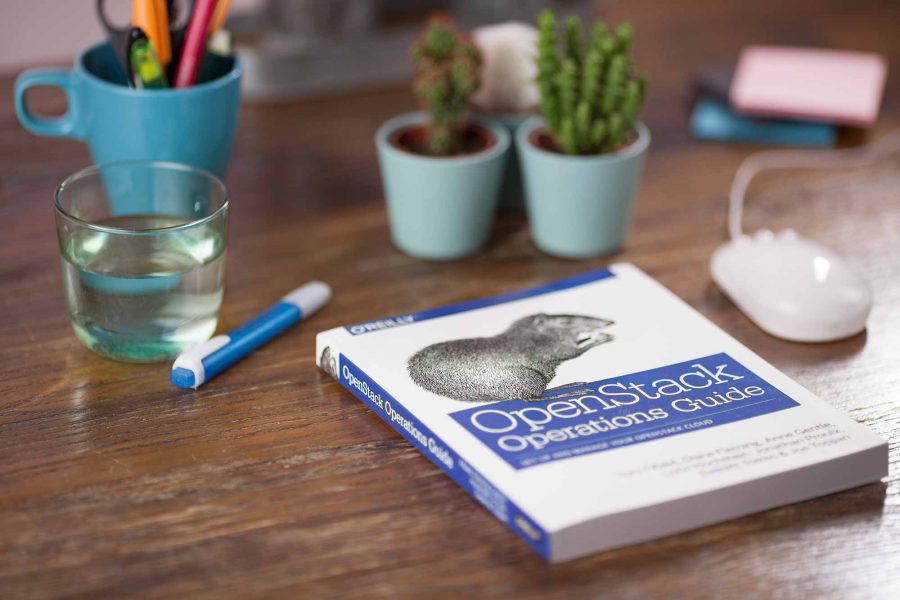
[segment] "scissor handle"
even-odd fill
[[[98,18],[111,38],[114,34],[126,35],[130,27],[117,27],[107,18],[105,6],[105,0],[96,0],[96,9]]]
[[[174,57],[179,56],[186,31],[193,10],[194,0],[165,0],[165,5],[169,22],[168,33],[169,39],[167,56]],[[105,0],[96,0],[96,10],[99,21],[107,33],[109,42],[121,66],[130,79],[131,69],[129,55],[129,33],[133,24],[131,23],[124,27],[118,27],[107,16]],[[149,30],[145,32],[152,40],[152,34]],[[157,48],[158,53],[162,48]],[[170,61],[173,66],[175,61]],[[170,76],[174,76],[173,72]]]
[[[166,4],[170,22],[170,31],[173,35],[184,34],[190,21],[190,17],[193,11],[195,0],[183,0],[181,3],[176,0],[166,0]]]
[[[183,4],[187,9],[182,11],[177,8],[183,5],[175,0],[166,0],[166,6],[170,21],[170,32],[174,34],[177,33],[183,33],[187,26],[189,21],[189,17],[192,13],[193,9],[194,0],[185,0]],[[130,29],[130,25],[125,27],[116,27],[107,17],[105,6],[105,0],[96,0],[96,9],[99,20],[110,36],[114,34],[126,35]],[[174,25],[178,22],[177,26]]]
[[[130,25],[122,28],[116,26],[107,18],[105,6],[105,0],[96,0],[96,9],[98,18],[107,33],[108,40],[119,63],[125,73],[130,73],[130,68],[128,54],[128,33],[130,29]]]

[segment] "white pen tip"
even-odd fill
[[[319,281],[312,281],[294,290],[285,296],[284,300],[299,307],[304,318],[309,316],[318,310],[331,299],[332,292],[330,286],[323,282]]]

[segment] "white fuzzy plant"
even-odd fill
[[[519,113],[533,110],[539,105],[540,95],[536,82],[537,70],[535,59],[538,34],[536,28],[526,23],[511,22],[477,28],[472,33],[473,39],[482,54],[481,86],[471,98],[472,104],[479,109],[495,113]]]

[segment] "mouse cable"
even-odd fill
[[[900,129],[897,129],[864,146],[840,150],[798,151],[792,150],[779,150],[758,152],[745,158],[738,168],[730,190],[728,223],[729,233],[732,239],[743,237],[742,224],[743,208],[747,190],[753,177],[764,170],[804,168],[852,168],[861,167],[876,162],[900,149]]]

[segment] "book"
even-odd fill
[[[813,121],[860,127],[870,127],[876,124],[883,95],[889,63],[884,56],[871,52],[778,46],[749,46],[742,49],[729,90],[729,104],[737,111],[748,115]]]
[[[689,121],[692,136],[699,139],[732,142],[744,142],[765,145],[804,146],[813,147],[833,147],[837,137],[837,127],[827,123],[823,123],[759,118],[738,114],[725,104],[715,99],[702,96],[696,100]]]
[[[325,331],[317,335],[316,362],[547,560],[557,562],[682,531],[873,482],[887,475],[887,443],[820,399],[739,343],[630,263],[616,265],[533,288],[439,308],[378,319]]]

